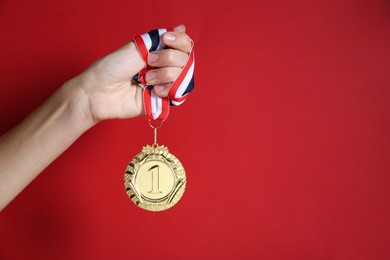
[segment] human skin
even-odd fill
[[[104,120],[117,118],[121,119],[137,117],[144,114],[142,90],[131,78],[146,65],[132,41],[122,47],[95,62],[86,70],[79,75],[66,82],[44,103],[18,125],[0,138],[0,211],[11,201],[36,177],[54,160],[62,153],[81,135],[96,124]],[[148,58],[148,64],[155,68],[147,72],[146,77],[147,83],[155,85],[154,90],[156,94],[162,97],[167,96],[171,84],[178,76],[187,59],[193,42],[185,32],[185,25],[176,26],[174,32],[165,33],[162,38],[168,49],[152,52]]]

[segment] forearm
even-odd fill
[[[75,85],[79,83],[77,78],[68,82],[62,87],[42,105],[15,128],[0,138],[0,210],[4,208],[9,202],[43,170],[56,158],[64,151],[85,131],[93,124],[87,120],[83,120],[83,114],[77,115],[82,118],[75,118],[72,108],[77,104],[81,107],[80,100],[81,93]]]

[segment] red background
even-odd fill
[[[186,193],[175,207],[163,213],[151,213],[135,207],[124,192],[123,175],[127,164],[153,136],[145,118],[105,121],[86,133],[16,198],[0,215],[0,259],[198,259],[390,259],[390,61],[390,5],[388,1],[171,1],[92,1],[82,0],[52,1],[3,0],[0,4],[0,122],[0,133],[4,133],[18,123],[66,81],[82,71],[95,60],[119,47],[134,36],[155,28],[185,24],[196,45],[196,90],[184,106],[174,109],[159,134],[160,143],[167,145],[186,167],[188,181]]]

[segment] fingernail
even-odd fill
[[[175,35],[170,33],[166,33],[164,36],[164,38],[168,41],[174,41],[176,39]]]
[[[150,63],[153,63],[157,61],[158,57],[158,55],[153,53],[151,53],[148,55],[148,59]]]
[[[183,31],[184,30],[184,26],[182,25],[178,25],[180,26],[175,27],[176,31]]]
[[[149,71],[146,75],[147,79],[147,81],[149,81],[155,78],[156,78],[157,74],[157,73],[153,71]]]
[[[160,85],[156,85],[155,87],[154,85],[154,89],[156,93],[162,93],[164,91],[164,87]]]

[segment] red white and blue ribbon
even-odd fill
[[[154,120],[162,122],[168,117],[170,105],[177,106],[182,104],[187,99],[189,94],[194,89],[194,67],[195,63],[194,59],[193,42],[192,45],[187,62],[180,73],[177,79],[173,82],[168,94],[168,97],[164,98],[158,97],[152,90],[154,85],[148,85],[145,78],[145,74],[149,70],[153,68],[147,65],[136,75],[132,78],[143,88],[144,105],[147,116],[149,120]],[[173,32],[174,28],[161,29],[153,30],[147,33],[134,37],[134,42],[143,60],[147,63],[148,56],[150,52],[160,50],[165,48],[165,44],[162,42],[161,37],[165,32]]]

